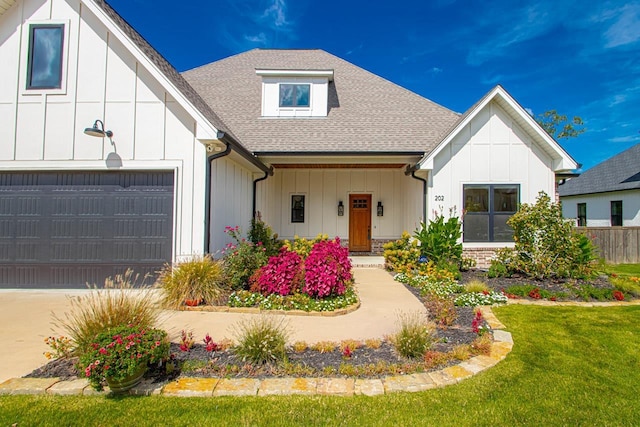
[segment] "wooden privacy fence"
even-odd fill
[[[599,256],[605,259],[607,262],[616,264],[623,263],[640,263],[640,227],[576,227],[577,231],[585,233],[599,249]]]

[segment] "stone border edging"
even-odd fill
[[[294,309],[292,310],[266,310],[256,307],[240,307],[218,306],[197,306],[193,307],[185,306],[181,307],[177,311],[215,312],[251,314],[269,314],[280,315],[303,316],[328,317],[333,317],[345,315],[353,312],[360,308],[362,302],[358,301],[358,302],[347,307],[330,311],[308,311]]]
[[[436,371],[403,375],[387,376],[381,379],[292,377],[259,379],[249,378],[228,379],[183,377],[169,383],[155,384],[149,380],[145,380],[129,392],[132,395],[159,395],[175,397],[257,396],[282,395],[322,395],[345,396],[361,395],[372,396],[398,392],[416,392],[457,383],[495,365],[506,357],[514,345],[511,333],[504,330],[505,326],[494,315],[490,306],[478,307],[493,331],[494,340],[489,356],[482,355],[473,357],[458,364]],[[101,392],[93,391],[87,379],[63,380],[56,378],[11,378],[0,385],[0,395],[105,395],[109,393],[108,388]]]

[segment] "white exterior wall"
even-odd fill
[[[640,226],[640,190],[623,191],[612,192],[589,195],[569,196],[561,197],[563,217],[577,220],[577,203],[586,203],[587,213],[587,227],[606,227],[611,226],[611,212],[610,201],[622,201],[623,213],[623,226]]]
[[[232,241],[224,231],[226,226],[234,227],[239,226],[244,236],[249,231],[252,214],[253,192],[253,184],[254,174],[227,157],[223,157],[212,161],[211,186],[210,252],[215,254],[223,249],[227,243]]]
[[[342,239],[349,239],[349,194],[372,194],[372,239],[394,239],[399,237],[404,230],[412,232],[419,224],[422,205],[422,183],[410,177],[405,176],[403,170],[389,169],[276,169],[274,175],[266,180],[258,183],[258,191],[257,210],[261,212],[263,220],[283,239],[292,239],[295,235],[311,239],[320,233],[325,233],[332,237],[338,236]],[[305,195],[305,223],[291,223],[291,196],[295,194]],[[376,216],[376,205],[380,200],[384,207],[384,216],[380,217]],[[344,202],[344,216],[337,216],[338,201]]]
[[[448,215],[450,207],[456,209],[458,215],[462,215],[463,203],[463,184],[520,184],[520,203],[534,203],[539,191],[545,191],[553,200],[555,193],[555,176],[552,168],[553,160],[543,152],[509,115],[494,102],[491,102],[473,118],[470,122],[434,159],[434,168],[429,178],[428,191],[428,218],[434,219],[434,209]],[[466,243],[464,247],[505,247],[505,243]]]
[[[183,255],[202,253],[204,238],[205,149],[195,138],[196,120],[175,101],[153,75],[107,28],[80,0],[23,0],[0,17],[0,165],[4,171],[73,170],[109,170],[108,156],[118,155],[123,165],[117,170],[173,170],[175,175],[174,212],[174,260]],[[65,46],[66,72],[63,91],[25,91],[28,30],[30,21],[65,22],[65,32],[68,36]],[[109,140],[88,136],[83,133],[84,128],[91,127],[96,119],[104,120],[105,129],[114,131],[113,146]]]

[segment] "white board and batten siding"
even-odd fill
[[[0,82],[0,168],[5,171],[72,170],[109,171],[108,158],[113,159],[114,153],[122,160],[117,170],[162,170],[174,172],[174,258],[202,252],[204,239],[205,147],[195,139],[196,121],[169,93],[147,67],[133,54],[128,41],[119,39],[79,0],[23,0],[0,15]],[[65,43],[63,89],[55,91],[26,91],[26,81],[29,27],[32,22],[64,23],[67,36]],[[84,128],[91,127],[96,119],[104,120],[105,128],[114,131],[113,144],[106,138],[97,138],[83,134]]]
[[[327,233],[331,238],[337,236],[344,240],[349,238],[349,194],[371,194],[372,210],[371,239],[396,239],[405,230],[414,230],[420,222],[422,204],[421,193],[422,183],[404,175],[403,169],[276,169],[275,174],[258,184],[258,199],[257,208],[265,221],[278,231],[281,238],[290,239],[295,236],[312,238],[321,233]],[[291,223],[291,199],[292,195],[305,195],[305,223]],[[380,200],[384,207],[384,215],[379,218],[376,214],[376,205]],[[339,200],[344,204],[344,216],[338,216],[337,212]]]
[[[216,256],[220,256],[227,243],[231,243],[232,239],[225,233],[225,227],[232,227],[239,226],[243,235],[249,231],[252,214],[253,194],[253,180],[261,176],[252,173],[227,156],[213,161],[211,177],[211,199],[210,236],[209,251]]]
[[[463,185],[468,184],[520,184],[520,203],[534,203],[539,191],[544,191],[553,199],[555,192],[555,178],[553,170],[553,161],[496,102],[490,102],[463,128],[449,144],[436,155],[428,182],[428,217],[433,219],[434,211],[443,212],[446,216],[451,208],[455,209],[458,215],[462,215],[463,205]],[[486,247],[494,245],[488,242],[474,245]],[[464,245],[472,248],[474,244],[468,243]]]
[[[629,190],[585,195],[567,196],[561,197],[563,216],[566,218],[572,218],[577,220],[577,203],[586,203],[587,219],[587,227],[607,227],[611,226],[611,201],[622,201],[622,214],[623,226],[627,227],[636,226],[640,226],[640,190]]]

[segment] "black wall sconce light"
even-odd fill
[[[104,124],[100,119],[94,121],[93,127],[89,128],[85,128],[84,133],[90,136],[98,137],[102,138],[106,137],[110,138],[113,136],[113,132],[109,130],[104,131]]]
[[[381,201],[378,201],[377,206],[377,216],[382,217],[384,213],[384,209]]]
[[[338,204],[337,210],[338,216],[344,216],[344,206],[342,201],[339,201]]]

